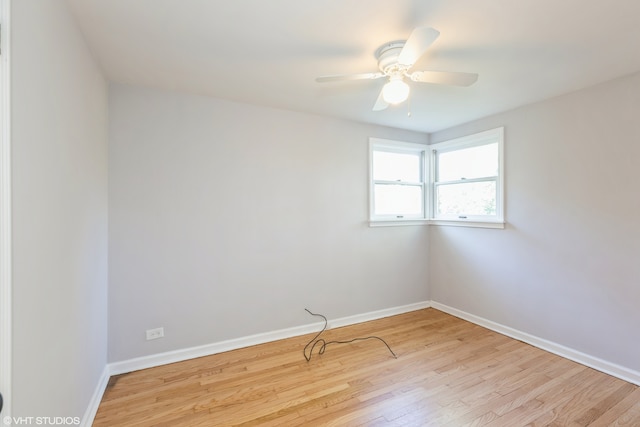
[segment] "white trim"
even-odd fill
[[[108,365],[104,367],[104,368],[100,378],[92,396],[88,406],[81,421],[80,426],[86,427],[90,427],[93,423],[103,396],[105,392],[110,379],[111,373]]]
[[[110,374],[115,375],[187,360],[274,341],[303,335],[320,331],[323,325],[322,321],[310,324],[264,333],[193,347],[140,357],[108,364]],[[417,303],[370,312],[341,318],[328,321],[328,329],[350,325],[378,319],[417,310],[430,307],[430,302],[426,301]]]
[[[424,143],[417,143],[402,141],[386,139],[374,137],[369,138],[370,147],[375,146],[379,148],[383,151],[388,151],[393,153],[400,152],[415,153],[415,152],[428,150],[430,146]]]
[[[421,302],[374,311],[328,321],[328,329],[352,325],[356,324],[388,317],[406,313],[431,307],[431,301],[423,301]]]
[[[2,95],[0,106],[0,256],[0,390],[3,394],[4,406],[2,412],[2,417],[11,417],[12,413],[12,294],[12,237],[11,174],[10,89],[10,45],[9,41],[10,33],[10,0],[0,0],[0,20],[1,24],[0,91]]]
[[[483,221],[465,220],[461,219],[453,221],[454,220],[435,220],[419,219],[417,220],[381,220],[369,221],[369,227],[379,227],[402,226],[431,225],[464,227],[481,228],[504,229],[506,226],[505,222],[499,221]]]
[[[501,221],[482,221],[466,220],[461,219],[457,220],[429,220],[429,225],[450,226],[463,227],[484,228],[505,229],[505,222]]]
[[[429,225],[429,220],[423,219],[414,219],[410,220],[375,220],[369,221],[369,227],[379,227],[400,226],[406,226],[425,225]]]
[[[500,324],[466,312],[442,304],[435,301],[431,301],[431,307],[494,331],[529,344],[544,350],[600,371],[636,385],[640,385],[640,372],[613,363],[584,353],[570,348]]]
[[[255,345],[306,334],[319,330],[320,323],[313,323],[315,324],[306,325],[248,336],[192,347],[186,348],[134,358],[109,364],[111,375],[118,375],[130,372],[164,365],[183,361]]]

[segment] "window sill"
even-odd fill
[[[466,227],[480,228],[505,229],[505,221],[478,221],[468,220],[470,221],[462,220],[430,220],[429,225],[449,226]]]
[[[409,226],[424,225],[428,225],[430,221],[426,219],[408,219],[404,220],[391,219],[387,220],[369,220],[369,227],[376,227],[399,226]]]
[[[431,225],[446,226],[469,227],[476,228],[504,229],[506,223],[503,221],[471,221],[449,220],[438,220],[416,219],[411,220],[369,220],[369,227],[409,226]]]

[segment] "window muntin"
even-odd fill
[[[370,143],[370,221],[390,221],[425,220],[427,215],[426,202],[426,154],[428,149],[426,145],[408,143],[371,138]]]
[[[491,222],[503,222],[503,127],[453,140],[433,145],[432,156],[433,171],[431,184],[433,189],[431,211],[433,220]]]

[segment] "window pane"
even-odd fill
[[[421,157],[419,153],[399,153],[380,151],[373,151],[373,180],[379,180],[392,181],[417,182],[421,182]]]
[[[496,181],[490,181],[488,182],[481,182],[441,185],[437,186],[437,215],[496,215]]]
[[[374,199],[375,203],[374,210],[375,215],[421,215],[423,205],[422,190],[422,186],[404,185],[398,185],[376,184],[374,188]]]
[[[437,181],[444,181],[459,180],[463,178],[470,179],[484,177],[497,176],[499,172],[498,143],[492,143],[484,145],[442,153],[438,154],[438,176]]]

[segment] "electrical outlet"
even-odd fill
[[[146,340],[151,340],[158,339],[164,337],[164,329],[165,328],[161,327],[160,328],[150,329],[146,331]]]

